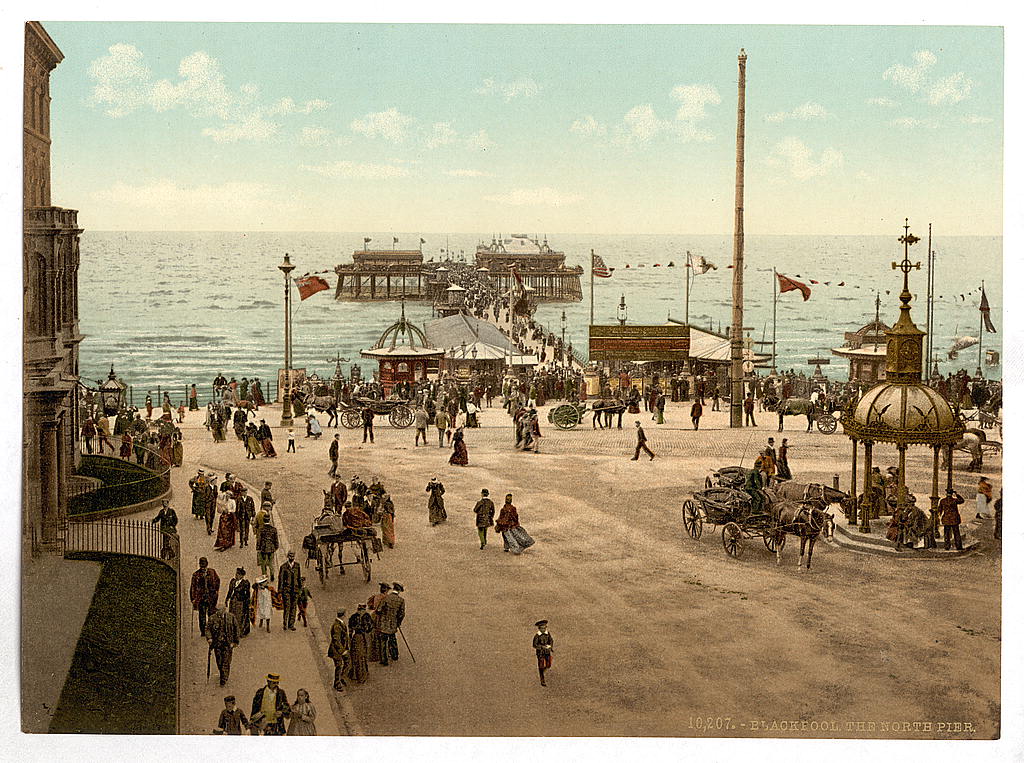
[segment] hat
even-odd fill
[[[399,592],[404,591],[404,587],[399,583],[395,581],[392,585],[393,590],[397,592]]]
[[[268,581],[268,577],[266,576],[262,576],[255,581],[257,585],[261,585],[267,583]]]
[[[235,696],[233,695],[228,695],[224,697],[224,701],[227,702],[235,702],[236,700]]]
[[[431,482],[435,482],[437,481],[437,477],[436,476],[432,476],[430,480]]]
[[[346,613],[345,609],[339,609],[337,613],[337,617],[343,617]]]
[[[379,585],[382,592],[386,590],[390,589],[391,586],[387,583],[382,581]]]
[[[485,488],[481,490],[481,494],[488,497],[489,493],[488,489]]]
[[[261,508],[272,507],[273,503],[270,501],[263,501],[261,505]]]
[[[548,620],[540,620],[535,623],[535,626],[539,628],[540,627],[545,626],[548,624]]]
[[[358,610],[365,610],[366,608],[366,604],[358,604],[357,609]]]
[[[945,492],[946,492],[947,495],[953,494],[955,492],[953,488],[947,488]]]
[[[246,573],[246,571],[244,567],[240,567],[236,568],[236,574],[240,574],[244,576]]]
[[[275,673],[268,673],[266,677],[267,681],[280,682],[280,675]]]

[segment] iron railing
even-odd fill
[[[181,688],[183,657],[183,645],[181,635],[181,624],[183,620],[183,601],[180,572],[180,539],[176,533],[164,533],[152,522],[144,520],[116,519],[85,520],[70,518],[63,528],[63,556],[78,553],[94,553],[117,554],[150,558],[166,564],[174,572],[176,671],[175,680],[176,708],[175,717],[176,731],[180,733],[181,717]]]
[[[143,461],[149,461],[151,454],[156,464],[156,471],[129,459],[95,454],[83,455],[79,471],[82,475],[97,477],[104,481],[104,485],[93,489],[77,488],[69,497],[68,504],[69,514],[82,519],[88,519],[90,515],[151,500],[167,492],[170,487],[170,464],[160,452],[144,445],[133,445],[132,456],[136,455],[135,450],[139,447],[146,455]],[[121,475],[127,473],[124,464],[131,464],[131,472],[142,476],[122,479]]]

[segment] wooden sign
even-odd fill
[[[614,360],[623,361],[685,361],[689,354],[689,327],[676,325],[591,325],[589,335],[589,355],[591,360],[606,361]]]

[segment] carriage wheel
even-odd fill
[[[318,547],[316,550],[316,554],[315,558],[316,562],[316,567],[321,584],[326,586],[326,574],[324,558],[322,550]]]
[[[360,562],[364,575],[364,582],[369,583],[371,579],[371,568],[372,562],[369,555],[365,541],[360,544]]]
[[[553,424],[558,428],[564,430],[572,429],[580,424],[581,418],[580,412],[574,405],[564,404],[555,408],[551,413],[551,419]]]
[[[413,415],[410,409],[404,405],[397,405],[389,414],[389,421],[392,427],[399,428],[406,428],[412,424],[413,420]]]
[[[816,425],[820,433],[831,434],[835,432],[837,428],[837,422],[834,416],[828,414],[824,414],[818,417]]]
[[[341,413],[340,418],[342,426],[348,429],[355,429],[360,427],[362,422],[361,415],[358,410],[352,409],[348,409]]]
[[[766,531],[763,537],[764,544],[769,551],[773,553],[781,551],[784,547],[786,543],[786,534],[780,530]]]
[[[739,525],[734,522],[729,522],[723,527],[722,536],[723,545],[727,554],[735,558],[739,558],[743,552],[743,547],[742,538],[743,532]]]
[[[688,499],[683,502],[683,520],[684,528],[691,538],[697,540],[702,536],[703,520],[700,513],[696,508],[693,501]]]

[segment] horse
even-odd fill
[[[777,527],[775,531],[777,537],[776,548],[777,564],[781,566],[781,556],[783,544],[781,540],[787,533],[800,537],[800,556],[798,560],[798,569],[803,570],[803,560],[805,547],[807,552],[807,570],[810,570],[814,545],[818,537],[830,521],[829,515],[819,504],[817,500],[799,502],[783,499],[772,504],[772,509],[777,521]]]
[[[786,481],[777,484],[770,489],[773,495],[773,502],[789,501],[801,503],[814,502],[820,510],[824,512],[827,519],[823,529],[823,538],[830,543],[834,535],[835,525],[834,517],[830,509],[831,504],[839,504],[846,514],[849,510],[850,495],[830,486],[819,483],[799,483],[791,481]]]

